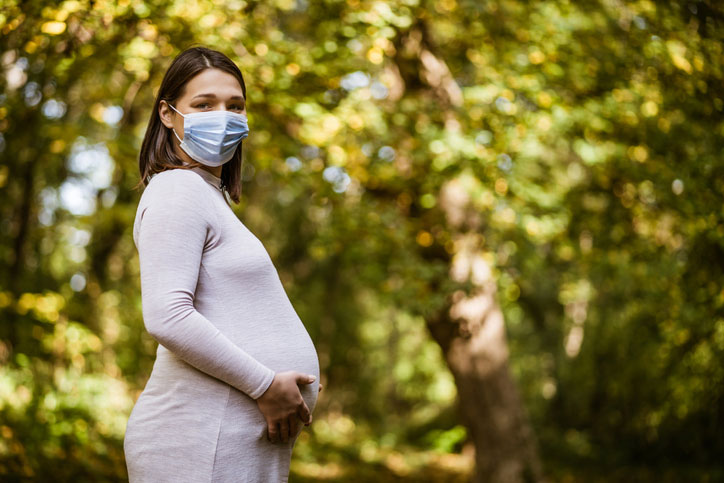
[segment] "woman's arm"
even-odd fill
[[[272,383],[275,373],[229,339],[196,309],[193,304],[202,255],[210,226],[208,221],[216,219],[205,183],[196,173],[174,170],[158,180],[150,199],[141,216],[136,244],[139,254],[144,324],[148,332],[155,340],[177,356],[200,370],[231,385],[254,399],[259,398]]]

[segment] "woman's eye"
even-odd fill
[[[209,106],[209,104],[207,103],[202,103],[198,105],[195,107],[200,108],[204,108],[204,106]]]
[[[234,109],[241,110],[243,110],[243,106],[237,105],[231,107]]]

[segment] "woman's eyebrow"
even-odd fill
[[[211,93],[206,93],[202,94],[198,94],[191,99],[194,99],[200,97],[216,98],[217,97],[215,94]],[[244,100],[243,96],[241,96],[235,95],[230,98],[230,100]]]

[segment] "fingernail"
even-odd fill
[[[312,375],[309,375],[310,382],[311,381],[312,381],[316,380],[316,376]]]

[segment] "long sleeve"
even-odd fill
[[[260,397],[272,383],[275,372],[260,362],[228,338],[194,307],[194,298],[204,249],[208,242],[209,234],[216,216],[208,199],[209,193],[204,181],[195,174],[186,172],[160,179],[153,188],[157,190],[143,210],[137,233],[134,237],[139,254],[142,297],[142,310],[146,329],[156,341],[178,357],[200,370],[231,385],[254,399]]]

